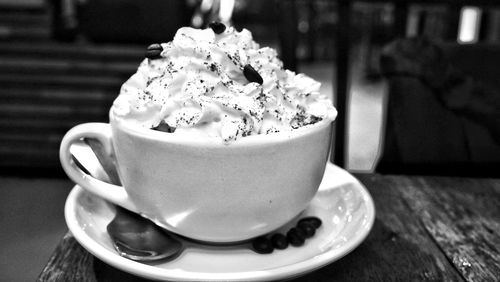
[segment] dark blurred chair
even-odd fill
[[[445,23],[445,39],[456,40],[459,20],[462,7],[466,5],[471,5],[481,7],[486,11],[492,7],[498,7],[500,2],[493,0],[463,0],[459,1],[441,0],[426,1],[412,0],[336,0],[337,18],[335,22],[336,27],[332,32],[331,36],[335,39],[335,61],[334,90],[335,104],[339,113],[335,125],[335,132],[331,158],[334,163],[342,167],[346,167],[347,135],[346,118],[349,107],[350,70],[351,62],[352,27],[355,19],[352,13],[353,4],[358,2],[375,3],[390,3],[393,8],[394,15],[392,31],[388,38],[405,37],[408,29],[408,16],[410,8],[413,4],[441,5],[446,7],[446,14],[443,19]],[[294,69],[297,65],[296,53],[297,41],[297,32],[296,28],[297,24],[297,0],[284,0],[279,2],[281,47],[283,51],[281,55],[283,59],[285,67]],[[381,161],[390,161],[384,155]],[[471,143],[475,144],[478,139],[474,139]],[[415,91],[412,87],[409,91]],[[394,130],[392,127],[387,130]],[[467,128],[472,127],[467,124]],[[418,19],[422,21],[426,19]]]
[[[437,44],[421,38],[395,40],[384,48],[381,59],[381,70],[388,83],[388,97],[385,133],[382,152],[375,171],[382,173],[428,174],[440,175],[475,176],[500,176],[500,84],[498,67],[500,63],[500,46],[480,44],[468,45],[450,44]]]

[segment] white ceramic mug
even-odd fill
[[[252,238],[272,231],[287,223],[305,209],[315,194],[321,182],[328,156],[331,137],[331,120],[324,120],[288,133],[248,136],[229,144],[213,139],[192,139],[181,135],[134,127],[116,119],[111,112],[110,123],[88,123],[75,126],[63,138],[60,149],[60,157],[62,166],[69,177],[83,188],[113,203],[140,214],[168,230],[193,239],[218,243],[236,242]],[[115,162],[123,187],[105,183],[83,172],[71,158],[70,146],[82,138],[96,138],[103,146],[105,151]]]

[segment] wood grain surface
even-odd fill
[[[364,242],[352,252],[341,259],[313,272],[291,281],[497,281],[500,276],[500,179],[401,176],[370,174],[355,175],[369,190],[374,200],[376,208],[376,219],[372,230]],[[63,239],[37,281],[148,281],[111,267],[89,254],[68,234]]]

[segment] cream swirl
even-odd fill
[[[323,119],[333,120],[336,116],[336,111],[330,100],[319,92],[320,83],[305,75],[285,70],[274,49],[266,47],[260,48],[248,30],[244,29],[240,32],[231,27],[220,34],[215,34],[212,29],[196,29],[185,27],[179,29],[171,42],[161,44],[162,49],[159,59],[146,59],[140,64],[136,73],[123,84],[119,95],[114,102],[112,110],[115,117],[136,125],[153,129],[163,122],[175,130],[174,134],[184,134],[222,138],[223,142],[229,142],[241,137],[252,135],[288,131],[311,124]],[[251,82],[244,73],[245,66],[257,72],[263,83]]]

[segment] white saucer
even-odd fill
[[[210,246],[188,243],[186,250],[178,257],[168,262],[142,263],[133,261],[116,254],[106,230],[106,226],[114,217],[115,207],[102,199],[87,192],[76,185],[68,197],[65,207],[65,216],[68,227],[78,242],[93,255],[112,266],[135,275],[158,280],[191,281],[208,281],[213,280],[236,281],[259,281],[289,278],[305,274],[341,258],[358,246],[368,234],[374,222],[375,212],[373,201],[366,188],[349,173],[331,164],[328,164],[319,191],[308,208],[299,216],[313,215],[322,219],[323,224],[317,231],[315,236],[307,240],[302,247],[289,247],[284,250],[276,250],[271,254],[266,255],[258,254],[249,249],[247,245],[241,245],[228,247]],[[285,231],[291,226],[284,226]]]

